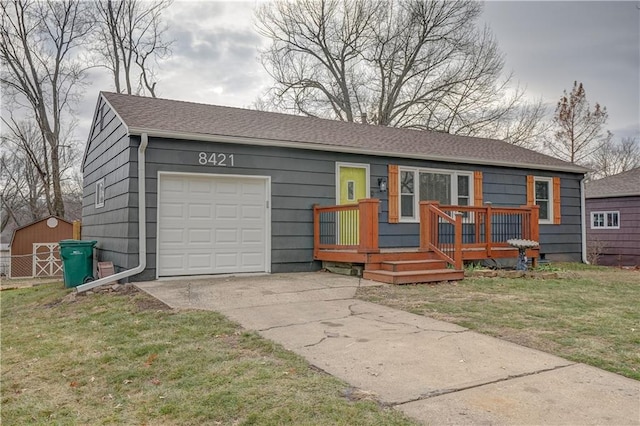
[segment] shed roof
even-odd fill
[[[622,173],[597,180],[585,183],[585,198],[608,198],[613,197],[640,196],[640,167]]]
[[[494,139],[461,136],[438,132],[396,128],[284,114],[163,99],[102,92],[104,98],[128,128],[128,133],[136,135],[146,133],[150,136],[184,139],[233,142],[237,143],[292,147],[317,150],[424,159],[469,164],[486,164],[530,169],[557,170],[584,174],[588,169],[527,149]]]
[[[65,223],[69,225],[73,225],[73,223],[63,218],[53,215],[49,216],[32,222],[21,226],[15,229],[13,232],[9,245],[12,246],[16,235],[23,231],[24,229],[32,227],[42,222],[48,221],[49,219],[54,218],[61,222]]]

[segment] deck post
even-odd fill
[[[463,269],[462,244],[463,242],[462,235],[462,221],[463,215],[461,212],[457,212],[455,216],[455,253],[454,255],[455,267],[458,271]]]
[[[539,242],[539,207],[538,205],[535,205],[531,206],[531,232],[530,234],[533,241]]]
[[[379,253],[379,240],[379,199],[362,199],[358,201],[359,219],[359,237],[358,253]]]
[[[314,259],[317,259],[319,253],[320,237],[320,219],[318,209],[319,205],[314,203],[313,208],[313,213],[314,235],[314,240],[313,253]]]
[[[492,202],[485,202],[486,208],[485,232],[485,238],[487,257],[490,258],[492,257],[492,252],[491,254],[492,248]]]
[[[430,225],[431,216],[428,201],[420,201],[419,206],[419,218],[420,244],[419,251],[429,251],[429,243],[431,240],[431,223]]]

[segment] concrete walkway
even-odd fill
[[[598,369],[473,332],[452,324],[354,299],[357,286],[381,285],[374,282],[327,273],[301,273],[260,276],[135,283],[138,287],[172,307],[211,310],[216,311],[307,359],[310,363],[358,388],[376,393],[381,401],[393,406],[425,424],[487,425],[504,424],[640,425],[640,382]]]

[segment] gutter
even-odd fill
[[[582,262],[586,264],[590,263],[587,259],[587,251],[586,228],[586,211],[585,182],[586,176],[582,176],[584,177],[580,181],[580,189],[581,195],[580,200],[581,204],[581,232],[582,248]]]
[[[148,135],[145,133],[141,133],[141,142],[138,149],[138,207],[139,247],[139,264],[134,268],[117,273],[76,287],[78,293],[86,291],[102,285],[130,277],[143,272],[146,267],[146,187],[145,182],[146,178],[145,165],[145,153],[148,143]]]

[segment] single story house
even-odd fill
[[[118,279],[149,280],[161,277],[259,272],[317,271],[323,261],[360,263],[373,272],[389,268],[397,275],[404,266],[383,264],[388,261],[402,262],[443,259],[459,270],[463,260],[514,256],[506,242],[508,238],[529,238],[540,242],[540,247],[529,252],[532,257],[551,260],[581,261],[583,252],[583,193],[581,187],[587,169],[498,140],[345,122],[267,112],[102,92],[99,97],[82,165],[84,180],[83,237],[97,240],[98,260],[114,262]]]
[[[65,219],[54,216],[50,216],[15,229],[10,242],[10,278],[31,277],[47,277],[62,276],[62,263],[59,252],[59,241],[73,238],[73,224]]]
[[[623,173],[586,183],[586,211],[589,224],[587,228],[587,238],[588,252],[598,264],[612,266],[640,266],[640,167]]]

